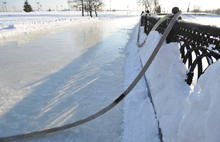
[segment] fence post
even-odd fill
[[[149,23],[150,25],[149,18],[150,15],[149,10],[147,10],[146,13],[144,20],[145,18],[145,22],[144,26],[145,24],[144,32],[148,35],[150,31],[150,28],[149,25],[150,27]]]
[[[166,41],[168,42],[166,43],[175,42],[177,41],[177,35],[175,33],[175,28],[174,26],[167,37]],[[166,25],[168,25],[170,21],[173,17],[175,14],[179,12],[179,8],[178,7],[174,7],[172,10],[172,14],[167,20]],[[183,19],[181,17],[180,16],[179,20]]]

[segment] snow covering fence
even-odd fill
[[[64,130],[80,125],[88,122],[102,115],[110,110],[114,107],[126,97],[132,90],[137,84],[148,69],[159,51],[164,42],[171,30],[173,26],[176,22],[179,17],[182,13],[181,11],[178,11],[172,18],[166,28],[163,34],[149,58],[143,68],[134,80],[124,92],[116,99],[106,107],[102,109],[96,113],[85,118],[68,124],[62,126],[46,129],[38,131],[35,131],[17,135],[12,136],[2,137],[0,138],[0,142],[10,141],[15,140],[33,137],[41,135],[44,135],[60,131]],[[163,141],[162,138],[162,136],[160,136],[161,141]],[[155,112],[156,114],[156,109]],[[160,132],[160,127],[159,130]]]
[[[211,64],[217,61],[220,57],[220,28],[212,26],[208,26],[194,23],[184,22],[179,19],[175,24],[170,33],[166,39],[167,43],[174,42],[178,42],[180,46],[180,51],[182,62],[186,65],[188,70],[187,73],[187,78],[186,80],[187,84],[191,85],[193,83],[197,81],[197,80],[205,71]],[[152,16],[149,16],[149,14],[144,14],[146,15],[142,15],[141,25],[144,26],[144,30],[147,35],[149,34],[151,30],[154,26],[160,19],[160,18]],[[167,19],[167,21],[162,23],[156,29],[159,33],[163,34],[168,24],[170,19]]]

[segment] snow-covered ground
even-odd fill
[[[183,142],[187,141],[192,142],[198,141],[205,142],[215,142],[220,140],[220,118],[219,103],[220,99],[219,95],[219,91],[220,82],[218,69],[220,69],[220,62],[218,61],[209,67],[207,71],[200,78],[195,88],[188,86],[185,82],[186,75],[185,74],[186,70],[185,66],[181,61],[179,57],[178,43],[172,43],[168,44],[164,43],[159,53],[146,73],[146,77],[149,84],[156,110],[158,119],[162,130],[163,138],[164,142]],[[92,136],[87,136],[88,133],[95,124],[87,125],[83,126],[78,129],[72,129],[71,132],[80,137],[85,137],[85,140],[91,138],[95,141],[102,141],[114,136],[118,136],[115,141],[133,142],[135,141],[142,142],[146,141],[159,142],[157,126],[157,122],[155,118],[153,109],[147,96],[147,90],[144,78],[143,77],[131,93],[126,97],[123,103],[123,111],[119,109],[117,112],[123,112],[123,124],[122,120],[118,120],[116,125],[122,125],[122,129],[115,128],[109,129],[103,132],[95,130],[103,126],[96,127],[93,132],[105,134],[106,138],[100,135]],[[123,17],[131,17],[140,14],[129,15],[122,13],[108,15],[103,13],[97,18],[81,17],[79,13],[63,12],[65,13],[15,13],[7,14],[1,13],[0,28],[0,38],[3,38],[0,45],[5,45],[7,41],[14,41],[14,39],[6,38],[11,36],[24,34],[29,35],[28,33],[45,29],[57,30],[58,27],[84,23],[88,23],[102,21],[107,21],[112,18]],[[141,61],[144,65],[150,54],[155,47],[161,36],[156,31],[150,34],[146,43],[141,49],[136,46],[137,26],[132,30],[134,26],[128,28],[127,35],[131,35],[125,39],[129,41],[126,47],[126,56],[124,71],[124,89],[132,82],[141,69]],[[183,15],[183,20],[216,26],[220,26],[220,16],[201,16]],[[37,92],[31,93],[34,97],[41,89],[49,85],[44,83],[45,79],[31,85],[21,89],[7,87],[7,82],[0,86],[2,89],[0,93],[8,92],[9,95],[22,94],[22,91],[32,91],[24,89],[31,89],[27,87],[32,87],[41,86]],[[55,73],[58,69],[56,69],[56,65],[60,65],[60,69],[62,69],[62,63],[57,64],[54,60],[54,69],[51,70],[54,75],[50,75],[49,71],[42,74],[49,75],[50,80],[54,81],[54,77],[59,79],[59,74]],[[5,60],[10,63],[12,57],[27,51],[24,48],[21,52],[17,49],[17,53],[11,54],[10,59],[5,54]],[[4,110],[1,110],[0,124],[4,126],[8,117],[4,119]],[[12,82],[12,84],[16,84],[17,79],[6,75],[2,77]],[[110,70],[106,74],[112,74],[111,70],[117,70],[108,66],[96,70]],[[1,103],[1,107],[7,109],[7,104],[14,103],[10,100]],[[16,117],[23,122],[22,118],[27,116],[21,116],[13,110],[11,113],[16,115]],[[63,139],[64,133],[50,138],[59,140]],[[36,125],[33,121],[30,128],[26,127],[23,131],[36,127]],[[63,84],[65,88],[62,90],[65,92],[71,82]],[[105,122],[105,126],[112,127],[116,123],[111,123]],[[112,133],[113,129],[119,132],[108,137],[107,133]],[[31,70],[39,64],[32,64],[31,67],[23,65]],[[0,128],[0,137],[4,130],[9,128]],[[63,113],[68,116],[74,109]],[[33,47],[38,46],[39,41],[35,41]],[[44,58],[46,59],[52,54],[45,54]],[[116,67],[114,64],[122,63],[117,61],[110,65]],[[105,119],[112,119],[111,115],[107,115]],[[2,55],[10,52],[5,49]],[[104,123],[104,121],[96,120],[97,123]],[[141,38],[146,37],[142,31]],[[32,55],[25,57],[28,61]],[[60,70],[65,72],[69,67]],[[37,53],[44,49],[36,49]],[[67,53],[68,57],[71,56],[68,49]],[[60,54],[54,50],[55,56]],[[93,60],[92,56],[85,60]],[[122,117],[122,116],[113,113],[114,116]],[[64,57],[61,61],[68,62]],[[20,101],[24,98],[14,98]],[[55,117],[57,121],[63,118]],[[20,124],[15,123],[18,129]],[[84,111],[90,106],[86,105]],[[69,136],[67,141],[72,141]],[[104,40],[106,37],[99,36]],[[43,102],[38,104],[43,106]],[[26,74],[30,73],[27,69]],[[36,71],[36,77],[39,77]],[[97,100],[103,100],[102,97]],[[52,140],[46,138],[43,140]],[[100,64],[97,60],[96,64]],[[13,68],[13,64],[9,68]],[[31,81],[27,77],[27,81]],[[119,44],[122,41],[118,40]],[[88,66],[85,63],[85,68]],[[8,70],[9,74],[12,71]],[[19,74],[19,71],[14,72]],[[13,134],[8,132],[6,134]],[[41,140],[37,138],[36,141]],[[124,43],[124,49],[126,44]],[[0,50],[4,48],[0,47]],[[93,44],[96,45],[95,41]],[[105,94],[103,97],[106,98]]]
[[[220,27],[220,15],[183,15],[182,17],[184,21],[187,21],[200,24],[215,26]]]
[[[53,11],[51,12],[33,12],[29,13],[23,12],[6,12],[8,13],[2,12],[0,14],[0,39],[3,38],[24,33],[28,33],[40,30],[43,30],[58,27],[67,26],[73,24],[77,24],[89,22],[94,21],[100,21],[105,20],[110,18],[125,17],[131,17],[136,16],[140,14],[140,12],[131,12],[131,13],[127,15],[127,12],[102,12],[98,13],[98,17],[94,17],[96,16],[94,14],[92,18],[85,13],[84,17],[80,16],[83,14],[79,11]]]
[[[195,87],[187,85],[185,81],[186,66],[181,62],[180,57],[179,48],[177,43],[166,44],[165,42],[157,56],[146,73],[146,77],[148,81],[157,113],[157,115],[162,131],[164,141],[173,142],[186,142],[184,141],[193,142],[197,141],[204,142],[216,142],[220,140],[220,126],[219,119],[220,121],[219,100],[219,88],[220,84],[218,72],[220,61],[218,61],[209,67],[205,73],[200,78]],[[154,31],[149,36],[144,46],[138,50],[143,64],[146,62],[159,40],[161,36],[158,32]],[[203,24],[216,26],[220,27],[219,20],[220,20],[220,16],[201,16],[183,15],[183,20]],[[144,34],[140,36],[143,38]]]

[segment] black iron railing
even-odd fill
[[[217,61],[220,57],[220,28],[216,27],[186,22],[180,20],[176,22],[176,23],[172,29],[166,40],[167,43],[174,42],[178,42],[180,45],[180,50],[181,58],[183,62],[187,67],[188,69],[186,82],[190,85],[192,82],[193,78],[197,79],[204,73],[208,66]],[[160,18],[151,17],[146,15],[142,16],[145,28],[145,33],[149,35],[149,32],[156,23]],[[162,23],[156,30],[160,33],[163,34],[163,33],[166,28],[168,24],[170,19],[166,20],[168,21]],[[196,74],[197,71],[197,76]]]

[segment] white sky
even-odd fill
[[[194,6],[195,5],[196,5],[200,6],[202,10],[207,10],[216,9],[220,8],[220,0],[180,0],[182,1],[178,0],[160,0],[160,4],[161,3],[163,8],[162,9],[163,11],[164,9],[163,10],[164,6],[166,11],[168,10],[166,9],[173,9],[171,8],[176,6],[179,7],[182,11],[186,11],[188,7],[188,6],[190,2],[190,10],[192,10]]]
[[[220,0],[180,0],[182,1],[176,0],[159,0],[159,1],[162,6],[162,10],[168,11],[170,12],[172,8],[172,7],[176,6],[180,8],[182,11],[186,11],[188,7],[189,1],[190,3],[190,9],[193,9],[194,5],[198,5],[203,9],[201,10],[208,9],[215,9],[220,8]],[[64,8],[68,8],[67,1],[68,0],[28,0],[34,10],[37,6],[36,2],[40,2],[40,6],[41,4],[43,8],[43,10],[48,10],[50,6],[51,9],[56,9],[57,6],[58,8],[59,9]],[[137,6],[137,0],[111,0],[111,9],[122,9],[126,10],[127,8],[130,9],[141,9],[141,8]],[[1,11],[4,11],[3,2],[7,2],[7,7],[8,11],[14,11],[13,5],[17,11],[23,9],[24,1],[26,0],[0,0],[0,7]],[[110,9],[110,0],[104,0],[106,4],[106,9]]]

